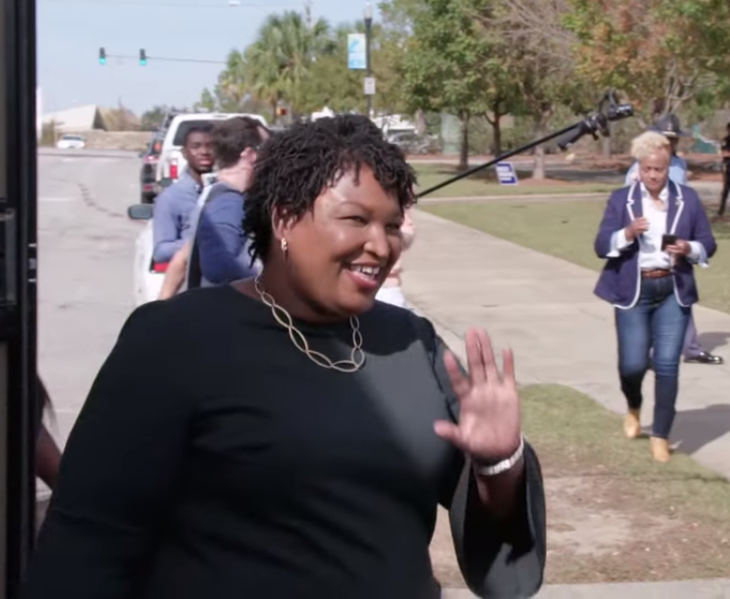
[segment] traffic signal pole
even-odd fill
[[[226,65],[227,61],[202,59],[172,57],[148,56],[145,49],[140,49],[138,56],[128,55],[117,55],[107,54],[104,47],[99,48],[99,64],[103,66],[107,64],[107,59],[112,58],[123,60],[137,60],[141,66],[146,66],[150,60],[154,61],[165,62],[196,63],[209,64],[217,64]]]
[[[26,574],[35,535],[35,435],[38,415],[36,372],[37,247],[36,242],[37,212],[37,177],[36,76],[36,33],[35,0],[3,0],[3,9],[0,13],[0,80],[4,92],[0,96],[0,599],[15,599],[19,583]]]

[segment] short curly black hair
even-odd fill
[[[315,201],[327,187],[331,187],[345,174],[354,170],[356,178],[363,166],[369,167],[384,190],[397,198],[402,209],[415,202],[416,176],[400,148],[386,141],[380,129],[367,116],[341,115],[312,122],[297,124],[273,137],[263,145],[258,154],[251,186],[246,190],[245,211],[243,226],[245,235],[251,239],[251,258],[266,261],[272,242],[272,214],[276,208],[296,219],[312,209]]]

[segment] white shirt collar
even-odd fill
[[[667,182],[662,190],[659,195],[659,199],[666,204],[669,198],[669,182]],[[642,199],[650,199],[650,194],[643,183],[642,181],[640,184],[640,188],[642,196]]]

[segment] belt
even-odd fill
[[[652,269],[650,270],[645,270],[641,271],[641,277],[649,279],[656,279],[671,276],[672,272],[667,269]]]

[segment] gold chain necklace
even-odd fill
[[[295,347],[320,367],[331,369],[346,373],[351,373],[360,369],[364,363],[365,357],[362,347],[363,340],[360,330],[359,319],[355,316],[350,317],[350,324],[352,331],[352,340],[353,346],[350,359],[334,362],[323,354],[309,348],[306,338],[294,325],[291,315],[282,307],[278,305],[273,297],[262,288],[259,274],[255,280],[255,288],[263,303],[269,306],[276,321],[288,331],[290,338]]]

